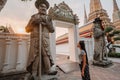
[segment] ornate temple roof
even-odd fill
[[[74,15],[72,10],[65,2],[61,2],[63,3],[58,4],[58,7],[55,3],[54,7],[51,7],[49,10],[49,16],[52,17],[53,20],[58,20],[67,22],[77,24],[79,23],[78,15],[77,17],[75,14]]]

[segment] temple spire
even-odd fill
[[[84,3],[84,24],[86,24],[88,22],[87,17],[85,5]]]
[[[97,17],[100,17],[101,21],[102,19],[102,24],[104,28],[108,26],[111,26],[112,24],[108,15],[105,9],[103,9],[101,4],[100,0],[90,0],[90,12],[88,18],[89,23],[91,21],[95,21],[93,20]]]
[[[119,11],[119,10],[116,0],[113,0],[113,12]]]
[[[115,22],[119,20],[120,20],[120,11],[117,4],[116,0],[113,0],[113,22]]]
[[[102,8],[102,6],[100,0],[90,0],[90,13],[94,12],[95,11],[103,9]]]

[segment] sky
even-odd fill
[[[38,12],[37,11],[37,10],[34,5],[35,0],[24,2],[23,2],[20,0],[8,0],[5,6],[1,12],[0,13],[0,25],[8,26],[12,26],[12,27],[16,33],[25,33],[25,29],[24,29],[28,22],[31,16],[32,15]],[[79,27],[83,25],[84,17],[84,4],[85,4],[87,15],[89,14],[90,6],[89,8],[90,0],[48,0],[50,4],[51,8],[52,6],[53,8],[54,4],[58,4],[57,5],[62,2],[64,1],[73,11],[74,14],[77,14],[80,20]],[[113,0],[101,0],[101,2],[103,9],[107,10],[107,12],[111,20],[112,20],[113,6]],[[57,37],[65,33],[67,33],[67,29],[57,28],[56,29],[56,35]],[[116,0],[119,8],[120,8],[120,0]]]

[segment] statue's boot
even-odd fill
[[[32,74],[33,80],[39,80],[38,75],[37,77],[37,73],[34,73]]]
[[[47,74],[50,75],[56,75],[57,73],[57,71],[51,71]]]
[[[105,61],[109,60],[107,58],[103,58],[104,62]]]
[[[50,69],[48,73],[48,75],[56,75],[58,71],[57,70],[56,65],[53,65]]]

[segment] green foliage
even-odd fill
[[[115,36],[114,41],[120,40],[120,37],[116,37]]]
[[[120,53],[109,53],[108,56],[111,57],[120,58]]]
[[[119,34],[120,32],[120,30],[114,30],[113,32],[114,36],[115,34]]]
[[[105,29],[105,33],[107,33],[107,37],[108,36],[114,39],[114,41],[120,40],[120,30],[118,30],[114,29],[111,25],[110,27],[106,27]]]
[[[115,35],[112,33],[107,34],[111,37],[113,37]]]
[[[105,30],[106,33],[111,32],[113,29],[113,27],[106,27]]]

